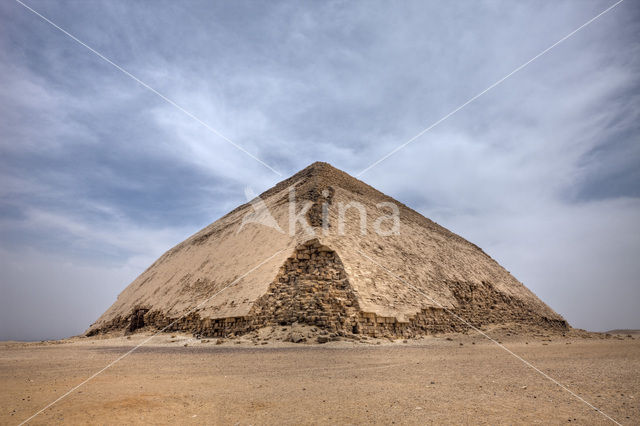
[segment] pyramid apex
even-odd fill
[[[283,190],[296,183],[302,183],[308,187],[316,187],[339,186],[345,189],[361,192],[367,188],[367,190],[374,190],[356,178],[326,162],[316,161],[284,180],[280,182],[270,189],[259,195],[261,198],[265,198],[273,194]]]
[[[312,174],[316,174],[329,171],[335,171],[345,173],[341,170],[335,167],[331,164],[327,162],[319,161],[315,161],[300,171],[301,172],[307,171]]]

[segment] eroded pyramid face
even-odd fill
[[[167,252],[125,289],[114,303],[87,332],[91,334],[117,329],[132,331],[146,327],[158,329],[181,330],[216,336],[242,333],[268,326],[300,323],[342,333],[377,335],[412,336],[503,323],[565,328],[567,323],[479,248],[382,193],[325,163],[315,163],[210,225]]]

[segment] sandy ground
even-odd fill
[[[450,335],[405,342],[401,341],[331,342],[322,345],[240,340],[216,344],[216,340],[196,340],[186,336],[165,334],[158,336],[33,419],[32,424],[68,423],[73,424],[314,424],[345,423],[422,424],[426,423],[505,424],[591,424],[610,423],[601,415],[494,344],[477,335]],[[498,337],[503,344],[623,424],[640,424],[640,336],[580,337],[537,335],[509,336],[504,333]],[[0,343],[0,424],[18,424],[141,342],[147,336],[138,334],[128,338],[75,338],[64,342],[28,344],[7,342]]]

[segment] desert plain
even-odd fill
[[[273,327],[235,339],[195,338],[191,335],[162,333],[148,340],[153,334],[146,331],[129,336],[109,335],[32,343],[10,342],[0,343],[0,424],[19,424],[139,344],[147,342],[33,418],[28,424],[218,424],[227,425],[286,424],[612,424],[610,420],[494,343],[476,332],[436,335],[412,340],[367,338],[355,340],[336,337],[323,345],[311,340],[299,343],[285,342],[289,327]],[[633,332],[609,335],[571,330],[565,333],[533,332],[522,334],[505,327],[495,327],[486,334],[622,424],[640,424],[640,335]]]

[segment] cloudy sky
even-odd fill
[[[164,251],[243,202],[245,186],[258,193],[316,160],[326,161],[354,175],[612,5],[616,1],[507,1],[325,2],[23,1],[46,17],[281,173],[276,174],[19,4],[8,0],[0,4],[0,339],[45,339],[81,333],[114,301],[118,293]],[[574,326],[595,330],[640,327],[640,1],[625,1],[365,174],[360,178],[482,247]]]

